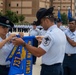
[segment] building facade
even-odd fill
[[[76,0],[53,0],[53,2],[52,3],[55,8],[55,11],[54,11],[56,18],[57,16],[58,10],[59,8],[61,13],[65,13],[68,14],[68,10],[69,6],[72,12],[73,18],[75,15],[75,5],[74,7],[75,3]]]
[[[25,17],[25,21],[30,22],[28,23],[32,23],[35,19],[36,21],[36,16],[35,18],[37,10],[40,8],[49,8],[50,6],[54,6],[54,12],[56,17],[57,17],[58,9],[60,8],[61,13],[66,13],[67,15],[69,6],[72,12],[73,17],[76,16],[76,9],[75,11],[76,7],[76,0],[0,0],[0,12],[5,13],[6,10],[10,10],[17,13],[18,14],[23,14]]]
[[[75,10],[74,8],[75,16],[75,20],[76,18],[76,0],[75,0],[74,4]]]
[[[35,19],[36,21],[36,16],[35,18],[37,10],[40,8],[44,7],[45,8],[49,8],[50,4],[50,0],[0,0],[0,12],[6,13],[5,12],[6,10],[10,10],[17,13],[18,14],[23,14],[25,17],[25,21],[29,22],[30,23],[34,21]]]

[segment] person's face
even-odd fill
[[[2,26],[0,26],[0,34],[5,36],[8,32],[9,28]]]
[[[73,22],[69,22],[69,29],[72,31],[76,29],[76,26],[75,21],[71,21]]]
[[[49,29],[47,27],[47,20],[43,18],[42,20],[41,18],[41,24],[44,29],[45,30]]]
[[[58,29],[60,27],[62,23],[61,22],[57,22]]]
[[[36,29],[36,25],[33,25],[33,28]]]

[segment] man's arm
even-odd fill
[[[31,53],[36,56],[39,57],[45,54],[47,52],[45,51],[41,48],[39,46],[39,48],[31,46],[25,43],[24,47]]]
[[[0,49],[8,42],[12,40],[12,38],[16,36],[15,34],[9,34],[11,35],[7,38],[0,42]]]
[[[25,43],[21,38],[18,38],[12,41],[14,45],[21,45],[25,47],[28,51],[34,55],[34,56],[39,57],[45,54],[47,52],[45,51],[41,48],[39,46],[39,48],[31,46],[31,45]]]
[[[72,40],[67,36],[66,35],[67,40],[71,46],[76,47],[76,42],[75,42]]]

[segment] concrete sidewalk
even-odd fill
[[[33,71],[32,75],[40,75],[41,65],[40,67],[41,63],[41,57],[39,58],[37,58],[36,63],[37,64],[33,65],[33,70],[32,73]]]

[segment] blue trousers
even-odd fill
[[[37,42],[36,38],[32,41],[34,42],[33,45],[34,47],[38,47],[38,40]],[[33,55],[33,64],[37,63],[36,62],[37,57]]]
[[[41,67],[41,71],[40,75],[63,75],[63,69],[61,64],[57,64],[48,66],[49,65],[43,65],[43,63]]]
[[[32,54],[33,58],[33,64],[37,63],[36,62],[37,57],[33,55]]]
[[[65,54],[65,57],[63,63],[64,75],[76,75],[76,54],[74,54],[70,56],[69,56]]]
[[[0,75],[8,75],[9,69],[9,67],[1,66],[0,67]]]

